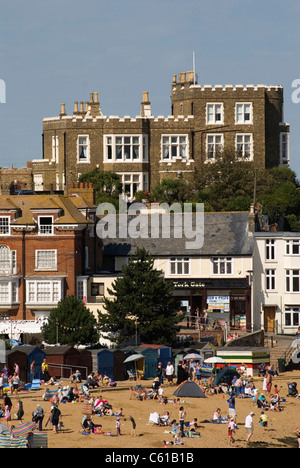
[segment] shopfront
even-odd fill
[[[243,280],[216,280],[208,279],[172,281],[174,294],[181,307],[181,311],[185,313],[187,323],[191,325],[196,323],[198,312],[206,314],[209,323],[213,323],[218,322],[227,323],[230,329],[240,329],[251,330],[251,290],[247,278]]]

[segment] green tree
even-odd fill
[[[145,249],[138,249],[135,255],[130,258],[128,264],[123,267],[121,276],[115,280],[109,293],[112,299],[104,298],[106,312],[102,313],[98,311],[99,325],[100,331],[111,334],[111,339],[118,345],[123,341],[135,335],[136,327],[143,342],[157,344],[171,345],[175,342],[176,331],[174,326],[183,318],[178,312],[179,308],[175,302],[171,285],[165,282],[160,271],[154,269],[154,261]]]
[[[78,344],[89,345],[95,344],[99,341],[99,337],[97,329],[97,322],[92,312],[87,308],[85,306],[83,302],[74,296],[68,296],[59,302],[56,308],[52,309],[47,323],[43,326],[42,331],[44,339],[48,344],[54,344],[58,341],[59,344],[73,346]]]
[[[107,202],[112,202],[110,203],[118,202],[118,198],[122,191],[122,184],[119,175],[111,171],[103,171],[98,168],[83,174],[79,177],[79,182],[86,182],[93,183],[93,186],[96,192],[96,204]]]
[[[168,179],[168,178],[160,181],[153,189],[150,197],[152,202],[167,203],[170,205],[175,202],[182,203],[189,201],[191,194],[191,188],[188,183],[184,180],[180,179]]]

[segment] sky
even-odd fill
[[[42,118],[58,116],[61,103],[65,103],[67,114],[72,114],[75,101],[88,101],[90,92],[98,91],[102,113],[106,115],[139,116],[143,91],[148,91],[152,114],[168,116],[171,112],[170,94],[173,74],[192,70],[194,51],[198,84],[249,84],[282,85],[284,89],[284,121],[291,125],[290,144],[291,167],[300,179],[300,6],[299,0],[195,0],[84,0],[53,0],[49,2],[42,0],[2,0],[0,11],[0,138],[1,144],[0,167],[25,167],[27,161],[42,158]]]

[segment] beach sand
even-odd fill
[[[121,436],[116,437],[116,418],[112,416],[99,417],[95,414],[92,421],[96,424],[102,424],[104,434],[97,434],[83,435],[81,427],[82,415],[82,403],[73,404],[69,403],[59,405],[62,415],[63,427],[59,433],[55,434],[49,424],[45,429],[48,435],[48,442],[49,448],[145,448],[157,450],[163,448],[162,440],[173,441],[172,435],[168,433],[170,427],[158,426],[149,424],[149,413],[157,412],[162,415],[167,410],[170,414],[170,418],[178,420],[179,407],[183,406],[186,413],[186,421],[191,421],[197,417],[200,427],[201,438],[186,438],[184,448],[188,449],[205,448],[228,448],[227,424],[201,423],[212,418],[216,408],[221,408],[222,416],[226,417],[228,413],[227,395],[223,393],[219,395],[211,395],[204,399],[198,399],[184,398],[180,405],[171,403],[163,405],[156,400],[150,400],[140,401],[131,396],[130,386],[134,383],[127,381],[118,383],[118,387],[114,389],[101,388],[91,391],[91,395],[95,397],[101,395],[113,406],[113,410],[117,411],[122,407],[124,416],[121,420]],[[234,447],[241,448],[298,448],[297,437],[293,432],[300,427],[300,399],[288,396],[288,382],[297,382],[300,393],[300,371],[293,371],[274,378],[273,385],[277,383],[281,398],[285,398],[286,402],[281,405],[285,408],[282,412],[267,411],[268,428],[264,428],[259,425],[260,410],[250,398],[236,400],[237,422],[239,428],[236,432]],[[23,422],[31,421],[32,412],[36,409],[37,404],[41,405],[47,415],[50,410],[51,403],[41,400],[46,387],[42,386],[39,391],[19,392],[19,397],[23,402],[25,414]],[[250,443],[246,444],[246,432],[244,426],[245,418],[250,411],[254,411],[254,433]],[[173,395],[177,385],[170,386],[164,385],[164,394],[169,400],[176,399]],[[131,436],[131,423],[129,419],[129,414],[136,420],[136,437]],[[19,424],[14,418],[17,396],[12,396],[13,407],[11,424]],[[262,378],[257,378],[254,385],[262,391]],[[139,384],[151,387],[152,381],[143,381]],[[69,381],[64,381],[63,385],[70,385]],[[47,418],[45,415],[43,427]]]

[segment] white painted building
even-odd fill
[[[253,317],[252,322],[255,330],[263,328],[267,331],[282,334],[294,334],[300,325],[300,233],[284,232],[255,232],[255,240],[253,264]]]

